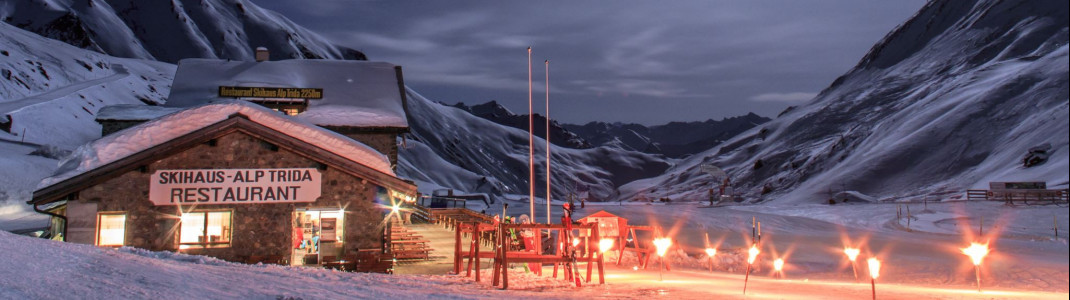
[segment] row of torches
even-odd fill
[[[975,267],[975,275],[978,291],[981,293],[980,266],[984,258],[989,252],[988,243],[983,244],[974,242],[968,247],[960,249],[962,253],[968,256]],[[873,299],[876,299],[875,282],[880,275],[881,261],[875,257],[871,257],[866,260],[871,281],[871,288]],[[757,241],[760,241],[760,230],[748,251],[748,267],[745,279],[743,294],[746,294],[746,288],[751,268],[760,252]],[[657,255],[662,258],[662,269],[664,269],[664,257],[668,249],[673,244],[669,237],[661,237],[653,240]],[[853,273],[857,280],[858,276],[856,264],[857,259],[861,252],[860,248],[845,247],[843,252],[851,263]],[[777,280],[782,276],[782,272],[785,262],[783,258],[777,258],[773,264]],[[612,239],[602,239],[599,244],[600,252],[604,253],[610,249],[614,243]],[[709,247],[708,236],[706,252],[712,272],[713,257],[718,253],[716,248]]]

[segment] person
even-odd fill
[[[319,248],[320,237],[318,234],[314,234],[312,238],[312,242],[311,242],[313,249],[314,253],[318,253],[319,251],[318,246]]]
[[[293,239],[294,249],[300,249],[302,246],[304,242],[303,229],[299,226],[295,226],[293,230]]]

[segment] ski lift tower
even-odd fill
[[[727,180],[728,176],[722,169],[710,163],[700,165],[701,169],[709,174],[713,179],[713,184],[721,183],[720,191],[717,199],[719,200],[723,198],[726,187],[722,180]],[[711,184],[711,189],[709,194],[710,200],[710,206],[713,206],[714,204],[713,186]]]

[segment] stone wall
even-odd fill
[[[396,170],[397,160],[398,155],[397,134],[395,133],[344,133],[345,136],[362,143],[372,148],[385,155],[389,158],[390,164],[392,169]]]
[[[155,206],[148,200],[149,178],[156,170],[175,169],[293,168],[315,168],[321,164],[284,149],[279,149],[243,133],[235,132],[217,139],[216,145],[202,144],[145,166],[144,170],[134,170],[83,190],[79,193],[78,200],[98,204],[98,211],[121,211],[127,214],[125,245],[152,250],[165,250],[206,255],[228,260],[238,260],[245,256],[258,255],[267,256],[276,255],[289,257],[291,253],[294,211],[299,208],[320,209],[344,209],[344,253],[354,252],[358,249],[381,249],[384,212],[376,203],[377,186],[330,166],[322,171],[322,196],[313,203],[204,205],[197,207],[183,206],[181,210],[232,210],[232,236],[230,248],[178,249],[178,232],[180,208],[176,206]]]

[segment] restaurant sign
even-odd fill
[[[257,204],[314,202],[321,194],[321,174],[317,168],[287,168],[285,169],[204,169],[158,170],[151,176],[149,190],[149,199],[156,206],[223,204]]]
[[[322,99],[323,95],[323,89],[319,88],[292,88],[270,87],[250,87],[228,86],[219,86],[218,93],[218,97],[241,98],[276,98],[299,99]]]

